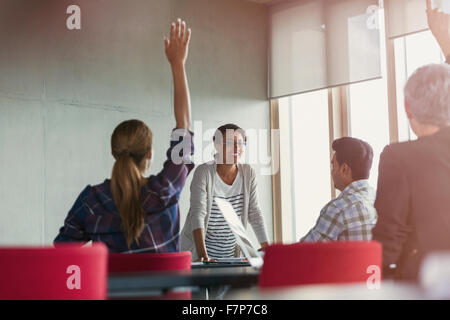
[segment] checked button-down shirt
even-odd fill
[[[372,230],[376,223],[377,219],[377,215],[374,204],[376,194],[374,189],[369,185],[367,180],[357,180],[346,187],[338,197],[330,201],[321,211],[315,226],[300,241],[310,242],[339,240],[350,241],[368,241],[372,239]]]

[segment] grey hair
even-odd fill
[[[404,91],[405,100],[408,105],[413,116],[419,122],[424,124],[435,125],[441,127],[446,126],[450,124],[450,65],[446,64],[430,64],[417,69],[408,80],[405,86]]]

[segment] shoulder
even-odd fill
[[[195,170],[196,173],[207,173],[212,172],[212,171],[214,168],[214,163],[212,162],[207,162],[197,166]]]
[[[91,205],[87,204],[93,201],[90,199],[94,199],[96,198],[92,196],[93,192],[92,186],[88,185],[82,190],[76,199],[72,207],[69,212],[69,216],[74,215],[78,217],[78,219],[82,220],[86,217],[88,212],[87,210]]]
[[[107,179],[105,179],[105,181],[99,184],[91,186],[92,185],[88,185],[87,188],[90,188],[91,192],[92,193],[96,193],[100,194],[107,193],[111,193],[111,180]]]
[[[206,162],[208,163],[204,163],[196,167],[194,174],[193,180],[206,179],[210,176],[211,176],[214,170],[214,162]]]
[[[395,143],[388,145],[384,148],[380,156],[380,167],[387,163],[392,163],[401,166],[408,160],[415,158],[415,155],[422,150],[423,146],[421,146],[423,141],[419,140],[415,140],[413,141],[409,141],[405,142]]]
[[[375,198],[369,197],[368,199],[367,195],[355,194],[348,198],[348,205],[344,208],[342,213],[346,219],[349,219],[362,217],[369,216],[375,212],[374,204]]]
[[[85,201],[90,197],[92,197],[92,195],[94,191],[93,187],[91,185],[87,185],[81,192],[78,197],[78,200]]]
[[[103,182],[95,185],[89,185],[85,188],[90,188],[94,190],[103,190],[109,188],[110,188],[111,179],[105,179]]]
[[[423,139],[419,139],[415,140],[402,142],[398,142],[387,145],[383,150],[382,154],[390,156],[398,156],[400,157],[416,150],[424,143]]]
[[[326,204],[322,209],[320,213],[320,216],[327,219],[333,219],[337,218],[342,211],[344,207],[345,203],[345,201],[344,201],[338,197],[338,198],[333,199]]]
[[[111,191],[110,186],[110,180],[107,179],[102,183],[93,186],[89,185],[84,189],[80,195],[80,197],[84,204],[89,207],[93,207],[97,204],[101,203],[102,204],[113,203]]]
[[[255,177],[256,174],[254,169],[250,164],[244,163],[243,164],[239,164],[239,168],[240,167],[243,174],[243,175],[251,177]]]

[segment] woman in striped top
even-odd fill
[[[218,197],[228,200],[245,226],[250,222],[263,249],[268,243],[264,220],[259,207],[257,197],[255,172],[250,165],[237,163],[243,152],[246,144],[246,136],[244,130],[233,124],[227,124],[217,129],[213,140],[216,151],[215,160],[200,166],[196,169],[191,186],[191,206],[181,236],[181,249],[193,251],[193,259],[202,261],[214,258],[234,257],[239,255],[239,250],[236,250],[236,239],[213,198]]]

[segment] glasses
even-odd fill
[[[231,141],[227,141],[223,142],[224,145],[231,146],[231,145],[235,146],[242,147],[247,145],[247,142],[245,141],[237,141],[239,142]]]

